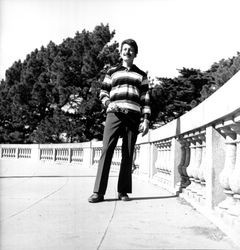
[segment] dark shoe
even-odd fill
[[[118,199],[124,201],[130,201],[130,200],[129,196],[125,193],[119,193],[118,195]]]
[[[94,193],[89,197],[88,201],[91,203],[95,203],[100,202],[104,200],[104,196],[100,194],[96,193]]]

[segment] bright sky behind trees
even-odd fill
[[[240,17],[239,13],[240,5],[240,0],[0,0],[0,79],[4,78],[4,71],[19,59],[24,60],[27,54],[35,49],[48,44],[50,40],[57,44],[61,43],[65,38],[74,36],[76,32],[85,29],[91,31],[100,23],[109,24],[111,30],[116,30],[115,40],[119,42],[126,38],[135,38],[139,45],[139,55],[135,63],[144,70],[148,70],[151,76],[172,77],[179,75],[177,70],[184,67],[191,68],[208,69],[214,62],[234,56],[240,49],[240,36],[239,29]]]

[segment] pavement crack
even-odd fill
[[[0,221],[3,222],[16,216],[30,209],[44,200],[48,198],[58,192],[66,185],[69,180],[69,178],[67,178],[66,182],[61,186],[57,189],[43,197],[30,205],[19,211],[5,218],[4,218],[1,220]]]
[[[117,203],[117,199],[114,204],[114,206],[113,211],[108,223],[103,235],[101,239],[97,248],[97,250],[99,250],[105,238],[108,231],[110,225],[112,221],[115,214]]]

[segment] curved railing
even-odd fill
[[[239,95],[240,91],[240,71],[211,96],[195,108],[179,118],[155,130],[151,130],[145,137],[139,136],[135,147],[133,170],[135,175],[158,185],[173,193],[177,193],[193,205],[212,220],[239,243],[238,236],[240,232],[240,100]],[[92,142],[72,144],[26,145],[1,145],[0,160],[1,164],[11,164],[11,160],[18,161],[26,161],[35,160],[42,163],[53,163],[76,164],[80,166],[97,166],[101,152],[102,142]],[[113,169],[118,169],[121,161],[121,140],[115,150],[112,163]]]

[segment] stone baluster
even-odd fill
[[[136,173],[137,175],[139,172],[139,168],[140,164],[139,160],[140,162],[140,145],[135,145],[135,148],[133,158],[133,163],[132,172]]]
[[[58,161],[59,161],[59,160],[61,153],[59,149],[57,148],[54,149],[55,153],[55,160]],[[51,158],[51,154],[49,150],[49,158]]]
[[[187,190],[191,191],[191,194],[194,196],[191,198],[196,198],[195,195],[199,191],[198,188],[199,188],[197,184],[198,174],[199,168],[201,161],[202,150],[200,142],[197,135],[193,137],[191,137],[192,145],[191,147],[192,151],[191,151],[193,154],[191,158],[188,174],[189,174],[191,183],[187,188]]]
[[[57,149],[57,156],[58,156],[57,160],[60,161],[62,161],[60,160],[64,158],[64,150],[62,149],[57,148],[56,151]]]
[[[56,161],[59,161],[61,158],[62,154],[62,150],[58,148],[55,149],[56,155]]]
[[[97,148],[97,154],[96,163],[98,166],[99,162],[101,156],[102,148]]]
[[[65,150],[63,148],[61,149],[58,148],[57,150],[58,152],[58,161],[60,161],[64,159],[65,154]]]
[[[17,160],[19,157],[19,150],[21,149],[17,148],[15,150],[15,154],[14,156]]]
[[[233,193],[230,187],[229,179],[234,169],[236,160],[236,143],[235,138],[236,140],[236,134],[229,128],[231,127],[222,127],[224,128],[220,128],[220,132],[224,134],[226,136],[225,143],[225,160],[224,167],[219,176],[219,180],[221,185],[223,188],[226,195],[226,199],[219,203],[218,207],[221,209],[228,209],[233,206],[234,202],[233,197]]]
[[[185,160],[184,165],[182,169],[183,172],[184,182],[182,185],[183,188],[186,188],[189,184],[190,186],[190,181],[189,177],[187,173],[187,167],[189,166],[190,160],[190,143],[187,141],[185,141],[185,151],[186,155],[185,156]]]
[[[79,156],[79,152],[77,148],[72,148],[71,151],[71,161],[73,162],[77,162],[79,157],[77,156]]]
[[[66,154],[64,148],[60,149],[58,147],[57,151],[58,149],[59,155],[58,161],[64,160]]]
[[[182,192],[183,192],[185,188],[189,186],[190,184],[189,175],[188,177],[187,169],[190,164],[190,142],[188,134],[187,134],[179,137],[178,140],[181,146],[181,157],[180,162],[178,166],[178,171],[180,175],[180,180],[179,191]]]
[[[190,145],[190,162],[188,167],[187,168],[187,173],[189,177],[189,179],[191,183],[186,189],[190,191],[193,189],[194,189],[194,182],[193,184],[194,179],[193,174],[195,162],[196,156],[196,141],[191,137],[187,139],[189,141]]]
[[[240,217],[240,123],[238,123],[230,127],[236,134],[237,132],[236,149],[236,160],[234,169],[232,173],[229,178],[229,184],[231,189],[233,193],[233,198],[235,202],[234,204],[235,205],[230,208],[229,207],[228,213],[232,215]]]
[[[68,150],[64,148],[62,150],[62,161],[65,161],[68,157]]]
[[[198,181],[199,168],[201,164],[202,156],[202,147],[200,139],[199,141],[199,136],[195,138],[196,143],[195,146],[196,144],[195,155],[195,162],[194,166],[192,170],[192,175],[194,179],[194,182],[198,182],[197,179]]]
[[[56,149],[57,151],[57,157],[58,155],[57,160],[60,161],[63,157],[63,149],[56,148],[58,149]]]
[[[163,153],[162,168],[162,172],[165,173],[166,173],[167,167],[167,155],[168,151],[167,153],[168,150],[167,141],[164,141],[163,146]]]
[[[72,149],[70,148],[69,147],[67,153],[68,151],[68,162],[71,163],[72,161]]]
[[[27,149],[25,148],[19,148],[18,157],[21,158],[26,158],[27,156]]]
[[[198,177],[198,178],[200,182],[200,189],[198,194],[200,197],[200,199],[204,199],[205,201],[206,195],[205,193],[206,189],[206,166],[207,162],[206,155],[206,138],[204,134],[201,134],[200,137],[201,137],[202,145],[202,158],[201,163],[199,168]]]
[[[95,147],[94,146],[93,152],[93,156],[94,154],[93,159],[93,166],[96,167],[98,166],[98,164],[101,154],[101,148]]]
[[[46,160],[46,149],[45,148],[41,148],[41,160]]]
[[[164,150],[165,150],[164,146],[164,142],[160,142],[159,147],[159,162],[158,167],[159,173],[162,173],[163,172],[164,164]]]
[[[163,164],[163,170],[162,168],[163,178],[162,176],[164,186],[167,185],[168,185],[169,181],[169,171],[168,173],[169,165],[169,159],[168,161],[169,155],[169,143],[170,142],[166,141],[164,143],[164,149],[163,153],[164,151]]]
[[[76,162],[82,162],[83,160],[83,149],[79,148],[80,149],[76,148],[73,152],[75,152],[75,157],[74,157]]]
[[[48,159],[52,159],[54,161],[58,160],[57,159],[57,150],[58,149],[54,148],[50,150],[47,150],[48,154],[52,156],[48,156],[51,157],[53,157]]]
[[[5,158],[9,156],[7,154],[8,150],[9,149],[3,148],[2,148],[2,158]]]
[[[47,152],[45,148],[41,148],[41,153],[40,151],[41,156],[41,160],[46,160],[47,156]]]
[[[50,160],[50,151],[46,148],[44,148],[43,151],[44,159],[46,160]]]
[[[84,159],[87,159],[88,154],[91,158],[91,154],[90,151],[87,155],[87,153],[85,154],[86,151],[90,149],[80,149],[79,154],[79,158],[81,162],[84,162]]]
[[[160,173],[162,158],[161,159],[162,153],[162,146],[160,142],[158,142],[157,144],[156,142],[157,152],[157,159],[155,163],[155,167],[157,171],[157,175],[158,174]]]
[[[166,164],[167,162],[166,167],[166,172],[169,176],[170,175],[172,171],[171,166],[171,141],[170,139],[167,143],[167,150],[166,154],[167,152],[167,155]]]
[[[161,149],[160,160],[161,158],[160,163],[160,172],[163,173],[164,172],[165,164],[166,164],[165,161],[165,142],[164,140],[161,144]]]
[[[166,165],[165,158],[166,160],[166,148],[165,141],[159,141],[161,142],[157,142],[156,144],[158,152],[157,156],[157,160],[155,164],[155,169],[156,167],[157,172],[155,176],[160,183],[165,184],[166,182],[166,175],[164,170]]]
[[[39,152],[39,159],[41,162],[42,158],[42,149],[40,147]]]
[[[64,159],[62,160],[69,162],[70,160],[70,149],[66,148],[62,149],[64,150]]]
[[[76,148],[71,148],[71,162],[73,162],[77,161],[78,156],[78,152]]]
[[[117,146],[114,150],[112,160],[112,166],[117,165]]]
[[[114,153],[115,159],[114,158],[115,162],[115,166],[118,171],[121,163],[121,147],[119,146],[118,145],[115,149]]]
[[[195,162],[193,170],[194,185],[194,189],[193,191],[199,195],[201,194],[201,186],[199,176],[200,168],[202,160],[202,139],[201,135],[199,135],[195,137],[196,143],[196,153]]]
[[[183,186],[184,188],[185,178],[184,167],[186,156],[186,142],[182,140],[182,137],[179,137],[178,140],[181,146],[181,158],[180,162],[178,166],[178,172],[180,176],[179,190],[181,193]]]
[[[81,162],[83,162],[84,154],[84,150],[83,149],[79,149],[78,154],[78,160]]]

